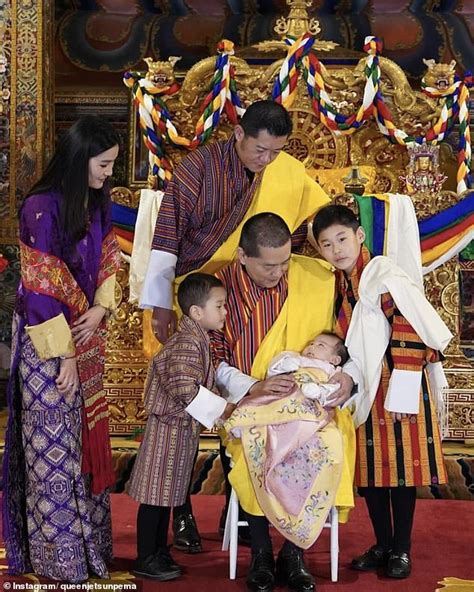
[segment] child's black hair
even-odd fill
[[[178,288],[178,295],[177,293],[178,302],[183,314],[188,315],[191,306],[196,305],[201,307],[205,305],[209,297],[212,288],[219,287],[223,287],[222,282],[215,276],[208,274],[197,272],[188,275],[181,283]]]
[[[329,205],[320,209],[316,214],[313,221],[312,230],[315,241],[318,242],[319,234],[331,226],[336,225],[340,225],[352,228],[355,232],[359,228],[360,223],[357,217],[349,207],[342,205]]]

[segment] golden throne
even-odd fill
[[[293,132],[285,149],[304,163],[308,170],[334,199],[352,204],[352,192],[378,193],[391,192],[411,193],[420,220],[461,199],[453,190],[443,190],[444,172],[448,175],[446,186],[454,188],[455,157],[447,144],[442,144],[435,162],[414,160],[405,147],[392,144],[380,133],[372,117],[353,135],[339,135],[329,130],[314,112],[304,81],[300,75],[295,98],[289,109],[293,122]],[[142,391],[148,364],[142,349],[142,312],[128,302],[128,264],[124,262],[118,275],[117,295],[120,305],[111,325],[106,367],[105,384],[109,403],[112,435],[129,434],[143,425]],[[474,438],[474,382],[469,364],[460,347],[459,332],[459,263],[453,259],[425,278],[428,296],[456,337],[449,347],[446,363],[449,384],[449,436],[453,439]],[[192,137],[202,102],[208,91],[214,71],[215,58],[206,58],[185,72],[173,71],[176,61],[148,63],[149,73],[142,76],[152,78],[156,84],[169,85],[175,80],[180,84],[180,91],[166,98],[166,105],[183,137]],[[420,133],[440,116],[441,102],[412,88],[402,70],[394,62],[382,57],[380,61],[382,90],[399,128]],[[242,50],[230,58],[241,100],[246,105],[256,100],[270,97],[273,82],[281,67],[285,53],[285,42],[269,41]],[[361,103],[364,88],[362,55],[336,47],[334,43],[318,40],[315,51],[322,64],[329,56],[331,64],[323,68],[324,80],[334,103],[344,113],[353,113]],[[128,187],[114,188],[113,198],[116,202],[131,207],[138,207],[141,188],[155,188],[157,179],[148,175],[148,152],[141,139],[141,131],[135,108],[130,108],[129,131]],[[306,31],[317,34],[318,22],[308,18],[305,1],[287,0],[291,8],[289,16],[278,21],[276,30],[283,36],[298,37]],[[173,144],[166,144],[167,157],[176,164],[187,151]],[[232,125],[224,116],[212,139],[227,137],[232,131]],[[442,77],[453,74],[447,66],[437,74]],[[250,57],[259,57],[259,65],[249,65]],[[427,167],[420,172],[412,167]]]

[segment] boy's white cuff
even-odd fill
[[[385,400],[384,407],[387,411],[400,413],[415,414],[419,414],[419,403],[422,375],[422,371],[414,371],[394,369],[391,375],[387,395]]]
[[[191,416],[207,428],[211,429],[214,425],[216,421],[223,413],[226,407],[227,403],[224,399],[201,385],[197,394],[191,402],[185,409]]]

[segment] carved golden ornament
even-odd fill
[[[115,281],[114,292],[114,299],[117,307],[119,306],[123,299],[123,291],[121,286],[119,282]]]
[[[316,35],[322,31],[316,18],[309,18],[306,8],[310,7],[312,4],[312,0],[287,0],[287,5],[291,8],[288,17],[281,17],[277,19],[274,29],[275,32],[282,36],[291,36],[297,38],[308,32],[314,35]]]
[[[132,191],[126,187],[116,186],[111,191],[111,197],[112,201],[118,204],[126,206],[132,208],[138,208],[139,203],[140,199],[140,191]]]
[[[350,172],[347,176],[342,179],[345,185],[343,186],[348,193],[352,193],[358,195],[363,195],[365,189],[365,185],[369,180],[365,177],[361,176],[358,166],[352,166]]]
[[[33,23],[24,23],[24,25],[19,29],[17,42],[20,47],[21,45],[21,51],[17,51],[17,67],[22,70],[23,82],[31,80],[35,77],[37,61],[37,33]]]
[[[166,61],[154,61],[151,57],[143,58],[149,68],[145,75],[145,79],[152,82],[154,87],[158,92],[162,89],[166,89],[176,82],[174,70],[175,65],[182,57],[172,56]]]
[[[467,391],[461,394],[464,402],[470,397],[474,398],[474,393],[468,391],[474,390],[474,374],[471,369],[460,370],[454,369],[447,369],[446,374],[451,390],[460,391]],[[457,395],[461,396],[458,392]]]
[[[438,63],[433,59],[423,59],[423,63],[429,68],[422,79],[422,82],[426,87],[435,88],[441,91],[448,89],[454,82],[455,74],[456,61],[452,60],[449,64],[442,63]]]
[[[419,199],[426,194],[436,195],[442,190],[443,184],[448,177],[439,171],[439,146],[425,143],[421,144],[414,143],[407,145],[409,158],[409,162],[406,175],[399,178],[406,183],[406,192],[410,195],[416,196],[415,199]]]
[[[108,392],[107,400],[109,408],[109,422],[111,435],[128,434],[135,430],[143,428],[146,415],[143,409],[143,387],[140,386],[136,388],[124,386],[111,389]]]
[[[455,393],[454,396],[452,394],[448,395],[448,406],[449,426],[450,430],[456,430],[459,436],[459,432],[461,429],[464,433],[462,437],[467,438],[474,436],[474,407],[472,398],[466,401],[459,400],[459,394]]]
[[[449,314],[453,315],[458,316],[459,306],[459,290],[457,281],[449,284],[444,288],[441,294],[441,303],[443,307]]]
[[[339,168],[344,165],[347,149],[348,140],[342,136],[336,136],[329,131],[323,124],[315,119],[313,112],[309,108],[289,109],[293,124],[293,129],[285,149],[290,154],[304,163],[307,169],[313,169],[317,171],[320,168]]]
[[[403,169],[403,163],[406,152],[403,147],[391,144],[387,139],[381,136],[373,122],[370,122],[366,127],[350,137],[350,162],[347,164],[358,165],[370,165],[376,170],[375,181],[371,191],[375,193],[397,192],[400,184],[398,171]]]
[[[319,21],[313,17],[310,19],[306,9],[312,5],[312,0],[286,0],[289,7],[290,11],[287,17],[279,17],[273,30],[282,37],[281,40],[277,40],[265,41],[255,45],[257,49],[264,52],[279,49],[288,49],[284,39],[286,37],[291,37],[297,39],[306,33],[309,33],[315,36],[321,32]],[[315,39],[312,48],[315,50],[330,51],[339,45],[334,42]]]

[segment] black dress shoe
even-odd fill
[[[275,565],[273,555],[270,551],[264,550],[252,551],[252,559],[250,569],[248,573],[246,582],[249,590],[252,592],[270,592],[273,590],[275,583]]]
[[[404,552],[400,553],[391,553],[389,557],[386,569],[386,574],[388,577],[400,579],[407,578],[411,573],[412,566],[410,557],[407,553]]]
[[[202,552],[201,539],[196,524],[195,520],[192,514],[183,514],[174,518],[173,523],[173,534],[174,532],[173,546],[183,552],[193,554]]]
[[[176,569],[182,572],[182,568],[176,563],[171,555],[169,546],[166,546],[160,550],[160,552],[163,556],[167,557],[169,564],[171,568]]]
[[[309,572],[305,565],[303,557],[303,550],[295,546],[281,550],[277,558],[276,571],[277,581],[283,585],[287,585],[289,589],[295,592],[313,592],[315,589],[315,582],[314,578]]]
[[[132,570],[134,574],[138,576],[152,579],[158,581],[166,581],[175,579],[181,575],[181,569],[171,558],[168,548],[158,549],[157,554],[150,555],[143,559],[137,559]]]
[[[379,546],[374,545],[363,554],[352,560],[350,567],[355,570],[362,571],[374,571],[381,567],[386,567],[388,561],[389,553]]]

